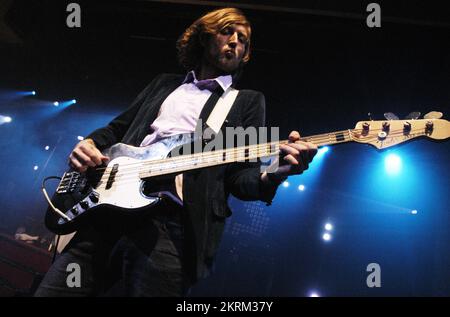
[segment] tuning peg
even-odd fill
[[[399,120],[399,117],[393,113],[391,112],[386,112],[388,113],[384,113],[384,117],[388,120]]]
[[[442,112],[432,111],[424,115],[424,119],[439,119],[443,117],[443,113]]]
[[[373,121],[372,116],[371,118],[371,114],[369,111],[368,115],[368,119],[371,121]]]
[[[407,120],[415,120],[420,117],[421,113],[419,112],[412,112],[408,114],[405,118]]]

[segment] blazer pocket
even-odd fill
[[[232,214],[232,212],[228,206],[226,201],[222,200],[214,199],[212,199],[212,208],[214,215],[215,215],[221,218],[227,218],[231,216]]]

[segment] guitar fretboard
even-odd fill
[[[157,176],[175,173],[181,173],[185,171],[238,162],[255,162],[259,159],[271,158],[279,155],[279,149],[280,145],[289,143],[288,139],[280,141],[231,148],[179,156],[168,158],[161,160],[142,161],[142,168],[139,175],[142,179]],[[304,137],[300,141],[311,142],[319,146],[318,147],[353,141],[350,129],[341,131]]]

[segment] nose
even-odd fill
[[[235,32],[231,35],[230,36],[228,41],[228,45],[232,48],[235,48],[237,46],[238,40],[238,36],[237,32]]]

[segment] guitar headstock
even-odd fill
[[[361,121],[357,123],[354,130],[350,130],[352,140],[356,142],[370,144],[379,149],[383,149],[420,137],[426,137],[437,140],[442,140],[450,137],[450,122],[444,119],[432,118],[426,119],[389,120],[371,121],[373,120]]]

